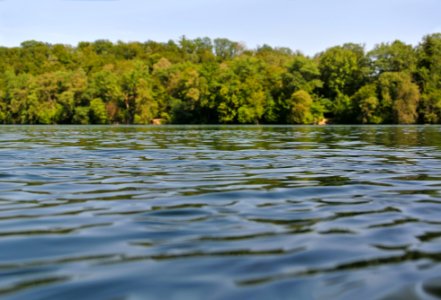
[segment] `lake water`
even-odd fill
[[[7,299],[430,299],[441,298],[441,126],[385,126],[265,127],[191,126],[187,127],[73,126],[1,126],[0,131],[0,297]]]

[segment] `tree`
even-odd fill
[[[25,74],[16,75],[10,71],[5,74],[5,102],[8,109],[7,109],[9,116],[5,116],[11,123],[26,124],[35,124],[38,120],[37,114],[39,106],[38,102],[38,98],[36,94],[36,89],[37,87],[35,79],[32,75]]]
[[[112,70],[113,66],[111,64],[102,70],[93,74],[88,85],[87,98],[91,99],[100,98],[105,103],[108,114],[109,121],[113,123],[125,123],[124,111],[127,107],[116,73]],[[91,100],[90,100],[83,103],[84,107],[89,106]],[[84,120],[83,113],[83,109],[81,112],[81,120]]]
[[[292,61],[289,65],[287,72],[284,75],[283,82],[284,80],[284,87],[289,95],[297,91],[302,90],[308,93],[313,93],[317,89],[323,87],[323,83],[320,79],[320,72],[318,62],[303,55],[297,55],[293,57]]]
[[[230,124],[283,123],[310,124],[318,122],[323,115],[337,123],[441,123],[441,34],[432,34],[424,37],[416,48],[399,41],[380,44],[366,55],[363,46],[356,44],[346,44],[330,48],[312,58],[289,49],[264,45],[248,50],[240,43],[223,38],[212,40],[208,38],[189,39],[184,37],[177,41],[157,42],[153,41],[124,43],[120,41],[115,44],[109,41],[81,42],[76,46],[30,41],[23,42],[20,47],[0,47],[0,123],[33,124],[107,123],[148,124],[157,117],[175,123],[226,123]]]
[[[347,44],[331,48],[318,55],[320,72],[323,83],[321,94],[324,98],[331,100],[333,104],[330,108],[331,117],[336,121],[346,123],[351,123],[355,121],[354,110],[353,104],[351,100],[351,96],[368,81],[369,68],[368,61],[366,57],[362,46],[355,44]]]
[[[365,83],[368,71],[368,63],[364,53],[364,49],[362,46],[354,44],[346,44],[342,46],[333,47],[318,55],[319,63],[319,68],[323,85],[322,93],[327,98],[333,99],[340,94],[351,96]]]
[[[231,41],[225,38],[218,38],[214,40],[214,47],[215,55],[222,61],[231,59],[241,54],[245,49],[245,47],[239,43]]]
[[[90,102],[89,115],[89,119],[91,123],[96,124],[106,124],[107,122],[107,114],[106,107],[103,101],[99,98],[95,98]]]
[[[50,58],[50,49],[48,44],[34,40],[24,41],[26,42],[21,43],[21,47],[19,51],[19,60],[16,67],[18,72],[28,73],[34,75],[40,74],[46,72],[48,67],[51,63]]]
[[[368,53],[368,56],[372,62],[373,69],[374,75],[379,75],[385,72],[407,72],[412,73],[416,71],[417,61],[417,57],[416,52],[413,47],[402,42],[397,40],[390,44],[388,43],[383,43],[376,46],[373,50]]]
[[[415,83],[412,82],[411,77],[408,73],[398,72],[386,72],[381,75],[378,82],[381,101],[383,120],[388,123],[409,124],[415,123],[417,120],[417,109],[420,99],[420,95],[418,87]]]
[[[441,33],[425,36],[420,44],[417,49],[418,57],[418,71],[419,79],[423,92],[430,90],[441,89]]]
[[[421,99],[420,110],[419,112],[421,116],[421,121],[424,123],[437,124],[441,123],[441,90],[433,90],[435,91],[427,92],[422,95]]]
[[[267,105],[270,101],[270,95],[265,89],[264,80],[265,68],[263,62],[256,58],[244,56],[236,58],[221,67],[219,81],[221,85],[217,93],[219,122],[224,123],[239,123],[243,124],[256,123],[260,123],[266,110]]]
[[[90,112],[90,107],[86,106],[79,106],[75,108],[74,116],[73,117],[73,123],[76,124],[81,124],[83,125],[90,124],[89,114]]]
[[[441,33],[429,35],[424,37],[417,49],[418,57],[418,69],[417,74],[418,80],[422,93],[422,100],[419,110],[421,117],[421,121],[431,123],[441,123],[441,112],[440,108],[441,90]]]
[[[307,92],[303,90],[298,91],[293,93],[291,97],[290,113],[288,121],[289,123],[298,124],[311,124],[315,122],[314,117],[311,111],[311,108],[313,104],[313,101],[311,97]]]
[[[354,102],[357,122],[364,124],[379,124],[383,122],[382,116],[380,110],[380,101],[377,95],[377,84],[367,84],[361,88],[353,95],[352,100]]]

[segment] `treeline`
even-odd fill
[[[167,123],[206,124],[214,123],[233,124],[316,124],[326,118],[335,123],[384,124],[441,123],[441,34],[433,34],[424,37],[416,47],[398,41],[380,44],[368,52],[360,44],[347,44],[330,48],[312,57],[284,48],[275,48],[265,45],[251,51],[239,43],[225,39],[200,38],[192,40],[183,37],[177,42],[160,43],[152,41],[145,42],[115,43],[104,40],[80,43],[75,47],[67,45],[28,41],[15,48],[0,47],[0,124],[150,124],[155,118]]]

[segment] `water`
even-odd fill
[[[3,126],[0,130],[0,297],[7,299],[433,299],[441,296],[441,126],[399,126],[253,127],[97,127],[63,126],[45,127]]]

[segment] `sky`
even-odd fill
[[[162,42],[177,40],[184,35],[188,38],[206,37],[215,38],[221,37],[244,43],[249,49],[265,44],[275,47],[287,47],[312,55],[333,46],[349,42],[364,44],[368,50],[382,42],[391,42],[397,39],[416,45],[426,34],[441,32],[441,0],[435,0],[0,0],[0,46],[17,46],[25,40],[37,40],[52,43],[61,43],[75,45],[80,41],[93,41],[99,39],[107,39],[113,41],[142,41],[152,40]]]

